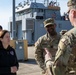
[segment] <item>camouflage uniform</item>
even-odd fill
[[[68,30],[61,30],[60,34],[61,36],[65,34],[67,31]]]
[[[76,27],[74,27],[74,28],[64,34],[61,39],[58,45],[58,51],[56,53],[55,59],[54,63],[52,67],[53,75],[76,75],[76,50],[75,52],[76,48],[75,50],[76,46],[75,48],[76,44],[75,46],[76,40]],[[72,6],[70,7],[75,6],[76,6],[76,0],[69,0],[68,5],[68,6]]]
[[[56,35],[52,37],[53,36],[50,36],[47,32],[46,34],[40,37],[35,44],[35,58],[38,64],[42,70],[43,75],[44,74],[46,70],[46,63],[49,61],[53,61],[53,59],[47,58],[49,59],[45,59],[45,54],[46,54],[44,49],[46,48],[52,55],[52,57],[54,57],[57,49],[58,43],[60,38],[59,35]],[[46,25],[45,23],[44,25]]]

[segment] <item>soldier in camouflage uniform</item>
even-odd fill
[[[55,54],[57,50],[58,43],[60,38],[55,29],[56,27],[56,25],[54,19],[50,18],[44,21],[44,26],[47,32],[47,33],[39,38],[35,44],[35,58],[42,71],[42,73],[43,75],[47,75],[49,74],[45,74],[48,67],[51,67],[51,64],[54,62],[52,62],[54,59]]]
[[[69,0],[67,4],[68,6],[68,10],[69,8],[68,13],[69,19],[71,23],[71,24],[75,27],[64,34],[59,42],[58,47],[58,51],[56,53],[55,59],[54,63],[52,67],[53,75],[76,75],[76,44],[75,46],[76,43],[76,0]],[[75,47],[75,50],[74,48]]]

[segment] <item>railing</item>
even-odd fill
[[[58,6],[53,6],[49,5],[48,8],[49,9],[56,10],[60,10],[60,7]]]

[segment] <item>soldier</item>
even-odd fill
[[[55,29],[56,28],[56,24],[54,20],[55,19],[50,18],[44,21],[44,26],[47,32],[47,33],[39,38],[35,44],[35,58],[42,71],[42,74],[44,75],[48,75],[50,74],[46,74],[47,69],[50,67],[51,67],[52,62],[54,59],[55,54],[57,50],[57,46],[60,38]]]
[[[55,59],[54,63],[52,67],[53,75],[76,75],[76,48],[74,52],[73,50],[73,47],[76,43],[76,0],[69,0],[67,4],[69,10],[68,11],[69,18],[72,25],[73,26],[75,27],[64,34],[59,42],[58,47],[58,51],[56,53]]]

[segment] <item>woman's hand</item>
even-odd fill
[[[16,73],[17,72],[17,68],[18,67],[14,66],[12,67],[11,68],[11,73]]]
[[[45,50],[45,61],[50,60],[52,60],[52,56],[50,52],[49,52],[47,48],[43,49]]]

